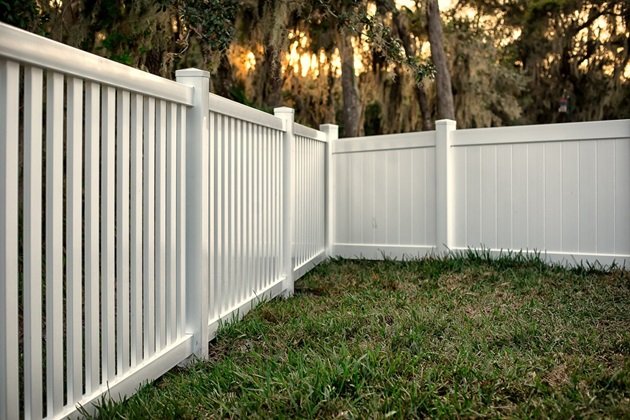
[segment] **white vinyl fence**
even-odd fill
[[[293,293],[294,281],[330,255],[354,258],[415,257],[450,249],[539,250],[552,260],[627,264],[630,258],[630,120],[546,126],[456,130],[453,121],[437,121],[437,131],[338,140],[337,125],[323,124],[318,131],[295,123],[292,108],[276,108],[274,116],[209,93],[209,73],[195,69],[177,70],[177,82],[166,80],[2,24],[0,28],[0,419],[75,417],[80,406],[88,409],[105,394],[117,399],[134,393],[141,384],[154,379],[191,356],[207,358],[209,342],[222,322],[239,319],[259,301]]]
[[[326,134],[321,132],[295,123],[294,129],[295,141],[294,150],[295,198],[293,202],[295,207],[294,240],[294,261],[295,279],[299,278],[326,257],[326,199],[325,186],[326,176]]]
[[[335,194],[333,254],[348,257],[383,258],[408,258],[446,250],[484,249],[496,254],[507,251],[540,252],[547,260],[568,263],[593,262],[627,264],[630,259],[630,120],[480,129],[456,130],[454,121],[437,121],[437,131],[338,140],[332,146]]]
[[[78,406],[89,408],[105,393],[114,398],[132,394],[141,383],[154,379],[192,355],[204,358],[221,321],[240,318],[258,301],[293,292],[294,277],[302,275],[323,259],[325,244],[326,133],[293,123],[293,109],[279,107],[276,117],[209,93],[209,73],[194,69],[177,71],[177,83],[139,71],[2,24],[0,26],[0,305],[0,419],[33,418],[58,418],[76,415]],[[295,194],[309,201],[308,207],[295,205]],[[294,210],[300,223],[293,238]]]

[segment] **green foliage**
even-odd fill
[[[205,47],[213,51],[223,52],[228,48],[234,36],[234,24],[238,6],[236,0],[187,0],[178,2],[180,10],[187,23]]]
[[[0,0],[0,21],[23,29],[32,31],[37,29],[38,20],[39,20],[36,3],[31,1],[17,0]]]

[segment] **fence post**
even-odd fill
[[[208,129],[209,109],[209,72],[197,69],[176,70],[176,81],[193,87],[193,106],[188,109],[186,127],[186,195],[187,199],[186,208],[186,315],[185,332],[193,335],[193,354],[202,359],[208,357],[208,309],[209,253],[209,167],[214,162],[209,162],[209,133]]]
[[[333,142],[338,140],[338,125],[332,124],[321,124],[319,129],[326,134],[327,144],[326,142],[325,171],[326,176],[325,185],[325,192],[326,214],[325,218],[326,234],[326,253],[327,257],[333,257],[334,231],[334,199],[335,195],[334,184],[334,169],[332,159],[332,152]]]
[[[294,280],[293,261],[294,233],[295,183],[293,166],[294,144],[294,136],[293,132],[294,120],[294,109],[286,107],[274,108],[274,115],[283,120],[285,132],[284,136],[283,171],[283,261],[285,276],[283,287],[285,297],[289,297],[293,295],[294,291]]]
[[[436,251],[440,254],[446,253],[454,244],[454,225],[453,221],[454,213],[454,173],[452,143],[453,133],[456,129],[456,121],[450,120],[440,120],[436,122],[436,148],[435,150],[436,162]]]

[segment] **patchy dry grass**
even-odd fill
[[[621,270],[564,269],[545,265],[537,259],[506,258],[495,261],[473,253],[466,258],[435,259],[405,262],[332,261],[322,265],[298,282],[294,299],[270,301],[249,314],[243,322],[225,326],[210,347],[211,361],[171,372],[123,403],[103,402],[98,415],[108,418],[322,417],[326,418],[443,417],[630,417],[630,272]]]

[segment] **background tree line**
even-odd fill
[[[432,120],[455,117],[460,127],[471,127],[630,118],[630,29],[630,3],[626,0],[601,1],[569,0],[457,0],[440,12],[437,0],[259,0],[0,0],[0,20],[82,49],[171,79],[176,69],[188,67],[207,68],[211,73],[211,91],[268,111],[279,104],[295,107],[297,120],[308,125],[336,121],[345,136],[432,129]],[[558,112],[564,99],[567,112]]]

